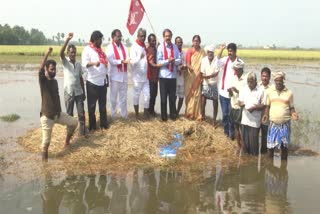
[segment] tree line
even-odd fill
[[[51,38],[46,38],[46,37],[43,32],[37,29],[33,28],[29,31],[27,30],[22,26],[14,25],[16,26],[11,27],[11,26],[7,24],[3,25],[0,24],[0,45],[61,45],[64,40],[65,34],[59,32]],[[78,39],[76,43],[81,45],[86,43],[83,39]]]
[[[37,29],[33,28],[29,31],[27,30],[22,26],[14,25],[16,26],[11,27],[11,26],[7,24],[3,25],[0,24],[0,45],[60,45],[64,42],[65,34],[66,33],[61,33],[59,32],[55,35],[50,38],[46,37],[43,32]],[[77,41],[73,41],[74,44],[79,45],[86,45],[87,41],[84,40],[79,38]],[[123,41],[127,46],[131,46],[132,44],[129,38],[125,39],[123,39]],[[111,39],[110,37],[106,42],[107,44],[110,43]]]

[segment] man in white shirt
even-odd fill
[[[229,113],[231,109],[230,100],[228,89],[229,87],[230,89],[231,82],[235,74],[232,63],[238,58],[236,54],[237,52],[237,48],[236,44],[232,43],[229,43],[227,47],[228,52],[228,56],[222,58],[221,60],[223,64],[223,68],[221,78],[219,82],[219,97],[222,113],[222,121],[224,130],[224,134],[233,140],[234,138],[234,126],[233,122],[229,120]],[[225,47],[223,44],[221,47],[223,51]]]
[[[271,75],[271,71],[268,67],[264,67],[261,71],[261,81],[258,85],[264,89],[264,103],[266,106],[266,99],[267,91],[271,86],[270,79]],[[269,123],[271,121],[267,120],[264,124],[262,121],[260,129],[261,133],[261,151],[260,149],[261,154],[263,154],[267,153],[267,138]],[[262,115],[264,115],[264,113],[265,109],[264,108]]]
[[[239,94],[241,90],[245,87],[247,79],[243,73],[244,63],[241,59],[238,59],[233,62],[233,67],[236,73],[236,74],[232,80],[231,85],[231,86],[228,90],[230,96],[231,102],[231,109],[229,117],[229,119],[233,121],[235,128],[235,136],[239,149],[241,148],[241,138],[240,129],[242,113],[242,110],[240,106],[239,99]]]
[[[148,68],[148,64],[147,59],[145,42],[146,36],[146,30],[142,28],[138,29],[137,38],[130,49],[130,60],[132,75],[131,73],[133,84],[133,103],[136,116],[138,119],[139,111],[139,101],[140,95],[142,92],[144,99],[144,117],[148,117],[149,112],[150,90],[148,78],[147,74]]]
[[[240,104],[243,108],[242,113],[242,117],[241,121],[242,127],[242,141],[243,143],[242,148],[244,152],[250,154],[255,155],[259,155],[259,131],[261,123],[261,115],[264,108],[263,100],[264,96],[264,90],[257,85],[257,78],[255,73],[251,72],[247,76],[247,85],[240,92],[239,98]]]
[[[202,84],[202,91],[201,95],[202,107],[202,115],[204,119],[205,117],[205,112],[206,100],[209,99],[213,101],[213,127],[216,127],[216,119],[218,111],[218,76],[220,68],[222,65],[221,61],[216,57],[214,55],[215,48],[213,44],[208,46],[204,48],[207,52],[207,56],[202,59],[201,64],[201,73],[203,81]]]
[[[181,62],[179,66],[178,67],[178,72],[176,80],[177,84],[176,93],[176,97],[178,98],[177,113],[177,117],[182,107],[185,94],[184,87],[184,77],[187,66],[186,63],[186,52],[182,49],[183,43],[183,39],[179,36],[178,35],[175,39],[175,43],[180,53]]]
[[[96,119],[95,114],[96,104],[97,100],[99,104],[100,120],[100,128],[107,129],[109,126],[107,122],[106,107],[107,81],[107,63],[106,54],[102,51],[101,47],[103,35],[100,31],[94,31],[91,35],[90,41],[88,45],[83,49],[82,56],[82,65],[87,71],[87,78],[86,82],[87,96],[88,109],[89,117],[89,130],[96,130]]]
[[[118,29],[113,30],[111,36],[113,41],[107,46],[106,52],[108,60],[108,64],[110,81],[110,91],[111,113],[111,117],[114,118],[116,114],[117,101],[119,95],[119,105],[121,112],[121,118],[127,118],[127,100],[128,78],[128,74],[127,74],[129,59],[127,48],[125,46],[121,41],[122,37],[121,31]]]

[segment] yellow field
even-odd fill
[[[278,50],[256,49],[238,49],[238,56],[245,59],[255,59],[288,60],[320,60],[320,50]],[[17,56],[41,56],[45,53],[49,46],[0,46],[0,56],[8,56],[12,57]],[[53,52],[52,56],[58,56],[61,46],[53,46]],[[77,46],[77,55],[81,54],[83,46]],[[227,54],[227,51],[225,49],[224,54]]]

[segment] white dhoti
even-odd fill
[[[142,93],[144,102],[144,108],[147,109],[149,108],[150,94],[150,90],[149,81],[143,82],[137,82],[133,81],[133,104],[135,105],[139,105],[140,94]]]
[[[123,118],[127,118],[127,94],[128,84],[127,82],[123,82],[113,81],[111,79],[110,84],[110,94],[111,112],[111,116],[113,119],[116,115],[117,111],[117,104],[118,94],[119,96],[119,105],[122,119]]]

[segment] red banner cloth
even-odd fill
[[[128,18],[127,23],[127,27],[130,34],[133,35],[136,30],[138,27],[143,17],[145,10],[140,0],[131,0],[131,4],[130,5]]]

